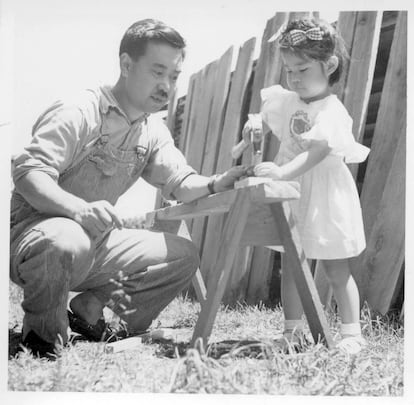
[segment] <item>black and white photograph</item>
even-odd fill
[[[179,403],[208,401],[254,403],[348,400],[381,403],[412,403],[414,374],[410,344],[412,325],[410,234],[410,161],[408,139],[410,124],[409,35],[410,10],[407,1],[291,2],[232,0],[145,2],[141,0],[0,0],[0,134],[2,141],[2,263],[2,310],[3,389],[0,396],[5,404],[96,403],[119,400]]]

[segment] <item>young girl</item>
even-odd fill
[[[348,259],[359,255],[365,249],[365,240],[360,203],[355,182],[346,164],[361,162],[366,159],[369,149],[355,141],[352,132],[352,120],[342,103],[331,92],[331,86],[339,80],[346,55],[342,40],[330,24],[317,20],[301,19],[289,22],[283,30],[269,40],[278,40],[290,92],[278,85],[263,89],[261,93],[263,102],[261,113],[262,120],[280,140],[280,150],[274,162],[263,162],[254,167],[254,176],[267,177],[277,180],[294,180],[299,182],[301,187],[301,197],[291,205],[306,256],[310,259],[318,259],[318,265],[322,267],[333,290],[341,319],[341,340],[337,346],[350,353],[357,353],[364,345],[359,320],[359,292],[351,274]],[[297,290],[285,257],[282,261],[282,303],[285,317],[284,338],[293,343],[298,342],[303,330],[303,311]],[[243,130],[243,144],[248,145],[252,136],[257,133],[257,126],[249,119]]]

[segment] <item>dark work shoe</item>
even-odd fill
[[[69,325],[72,331],[80,334],[87,339],[91,341],[96,341],[98,342],[104,340],[106,335],[107,329],[107,325],[102,317],[94,326],[90,324],[70,311],[68,311]]]
[[[55,345],[51,343],[47,342],[38,336],[35,332],[31,330],[28,333],[25,338],[22,342],[22,345],[28,349],[32,352],[34,356],[50,358],[56,358]]]

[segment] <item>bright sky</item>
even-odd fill
[[[30,129],[39,113],[53,101],[70,90],[94,86],[100,83],[114,83],[118,76],[118,49],[120,40],[127,27],[139,19],[150,17],[159,19],[176,28],[187,39],[188,49],[183,72],[178,83],[180,95],[186,93],[189,76],[222,55],[231,45],[235,45],[234,64],[236,60],[238,47],[254,35],[258,38],[257,52],[260,48],[260,40],[267,20],[277,12],[277,2],[268,0],[256,1],[241,0],[175,1],[166,0],[150,1],[124,0],[113,1],[85,0],[34,0],[5,0],[13,13],[10,17],[14,46],[10,49],[15,78],[12,82],[13,108],[11,114],[13,126],[12,131],[13,135],[12,150],[16,151],[30,139]],[[333,20],[337,14],[333,10],[320,13],[323,17]]]

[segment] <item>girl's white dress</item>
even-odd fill
[[[346,163],[357,163],[365,160],[369,152],[368,148],[356,142],[352,133],[352,120],[344,106],[335,95],[330,95],[322,99],[308,103],[302,101],[296,93],[276,85],[262,90],[262,118],[281,142],[279,152],[274,162],[280,166],[290,161],[296,156],[309,148],[312,142],[326,141],[331,149],[330,154],[314,167],[294,180],[300,182],[301,192],[301,199],[291,202],[291,206],[301,238],[302,245],[307,258],[318,259],[338,259],[356,256],[364,250],[366,245],[360,202],[355,182]]]

